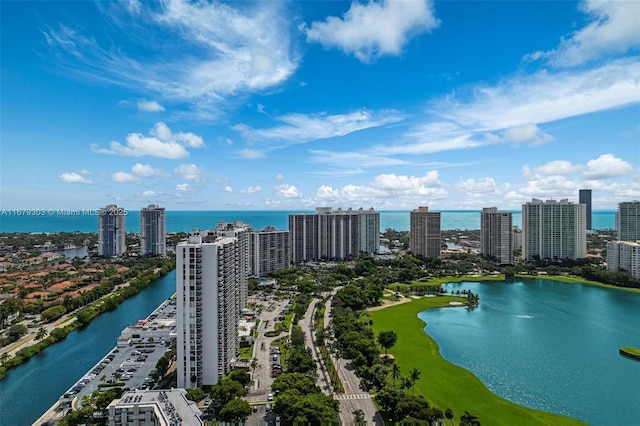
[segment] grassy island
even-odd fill
[[[415,367],[421,372],[424,379],[416,382],[416,393],[423,395],[433,405],[442,409],[450,407],[458,417],[466,410],[471,411],[478,416],[483,424],[498,425],[532,424],[581,425],[586,424],[578,420],[524,407],[510,402],[494,394],[472,373],[447,361],[441,357],[437,343],[423,331],[425,323],[417,317],[419,312],[432,308],[449,306],[449,302],[465,300],[458,297],[444,296],[442,297],[418,298],[406,303],[367,313],[373,321],[373,327],[376,334],[386,330],[394,330],[397,335],[397,343],[389,351],[395,358],[396,362],[403,371],[408,371]]]
[[[619,351],[621,354],[637,360],[640,360],[640,348],[630,347],[621,347],[620,346]]]

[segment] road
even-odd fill
[[[315,360],[317,369],[316,374],[316,384],[324,394],[331,395],[332,391],[329,379],[320,356],[315,340],[313,322],[314,313],[318,300],[313,298],[303,318],[298,322],[305,334],[305,345],[310,349],[312,356]]]
[[[37,333],[42,326],[47,332],[48,337],[55,328],[62,328],[70,324],[75,321],[75,311],[74,313],[65,315],[54,323],[36,324],[28,324],[28,334],[22,337],[18,340],[4,347],[0,348],[0,355],[6,353],[11,356],[15,356],[18,351],[24,348],[35,344],[39,342],[36,338]],[[21,324],[25,324],[24,320]]]
[[[344,389],[345,393],[336,396],[340,403],[340,420],[341,424],[346,425],[352,424],[354,419],[353,412],[359,409],[363,411],[365,420],[368,425],[385,425],[369,394],[360,388],[361,381],[356,374],[350,360],[335,357],[331,354],[332,359],[336,368]],[[325,319],[324,317],[325,325],[329,325],[331,320],[330,312],[332,298],[326,301]]]

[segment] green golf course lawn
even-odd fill
[[[420,378],[414,386],[416,394],[422,394],[430,403],[443,411],[447,408],[453,409],[456,420],[466,411],[477,415],[481,423],[487,425],[575,425],[586,424],[578,420],[524,407],[510,402],[494,394],[472,373],[449,362],[440,356],[438,344],[422,330],[426,324],[416,316],[423,310],[438,307],[449,306],[449,301],[467,301],[463,298],[450,296],[440,297],[421,297],[410,302],[366,313],[373,321],[373,328],[376,335],[382,331],[393,330],[397,335],[397,342],[388,352],[393,355],[405,377],[411,369],[416,368],[421,372]]]

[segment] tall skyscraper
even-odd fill
[[[440,257],[441,247],[441,212],[430,212],[428,207],[422,206],[410,212],[410,247],[412,255],[427,258],[436,258]]]
[[[538,258],[542,260],[547,259],[577,259],[586,257],[586,206],[582,204],[574,204],[565,199],[559,201],[553,200],[543,201],[538,199],[534,199],[522,206],[522,214],[523,236],[522,253],[523,259],[530,261]]]
[[[291,248],[288,230],[277,230],[272,227],[266,227],[260,231],[252,231],[250,234],[250,261],[249,270],[250,275],[258,277],[264,277],[274,272],[289,268],[291,256]]]
[[[626,241],[611,241],[607,243],[607,269],[610,271],[625,271],[635,278],[640,280],[640,242]]]
[[[149,255],[154,256],[161,256],[166,254],[166,216],[165,209],[155,205],[150,205],[140,211],[140,254],[143,256]]]
[[[214,384],[230,371],[230,367],[239,350],[238,325],[241,288],[246,287],[246,274],[242,267],[243,259],[242,245],[236,237],[209,235],[206,239],[198,235],[191,235],[188,240],[178,244],[176,248],[177,338],[177,387],[182,388],[191,388]]]
[[[579,192],[579,204],[586,204],[586,230],[592,230],[592,193],[591,189],[580,189]]]
[[[126,223],[125,218],[128,211],[115,205],[109,205],[99,210],[98,223],[98,255],[107,257],[112,256],[121,256],[126,250]]]
[[[239,297],[237,301],[238,316],[241,314],[242,309],[246,308],[248,295],[248,291],[247,280],[249,272],[250,246],[249,242],[251,229],[250,225],[244,223],[240,221],[233,222],[219,222],[215,228],[207,230],[193,230],[191,234],[197,235],[202,237],[204,242],[211,242],[216,240],[221,237],[229,237],[236,238],[239,252],[238,267],[237,275],[238,273],[239,282],[244,283],[239,290]]]
[[[483,208],[481,215],[481,247],[480,252],[483,256],[491,258],[495,260],[497,264],[513,264],[512,239],[512,213],[508,212],[499,212],[495,206],[488,208]]]
[[[380,216],[373,208],[366,210],[362,209],[354,210],[350,208],[346,210],[338,209],[333,211],[331,207],[317,207],[314,214],[289,214],[289,229],[291,245],[291,259],[293,263],[325,259],[345,259],[355,257],[361,252],[371,254],[379,252]]]
[[[640,201],[632,201],[630,202],[623,202],[619,203],[618,210],[616,214],[616,227],[618,239],[620,241],[640,241]]]

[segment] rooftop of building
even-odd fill
[[[108,407],[111,416],[112,410],[124,409],[138,407],[147,407],[153,411],[160,425],[171,425],[175,424],[192,425],[202,425],[204,424],[200,418],[202,414],[194,402],[187,400],[186,395],[186,391],[182,389],[165,390],[129,391],[123,394],[120,399],[113,400]]]

